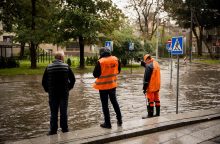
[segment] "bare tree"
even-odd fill
[[[143,37],[144,41],[149,40],[151,40],[156,31],[157,27],[158,27],[157,22],[157,17],[160,11],[161,9],[162,11],[162,1],[160,0],[129,0],[129,4],[127,8],[133,8],[136,13],[137,17],[137,24],[141,33],[142,37]]]

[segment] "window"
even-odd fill
[[[3,36],[3,41],[5,42],[12,43],[13,36]]]

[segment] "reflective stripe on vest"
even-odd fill
[[[109,57],[104,57],[99,60],[101,68],[101,75],[98,79],[97,77],[96,80],[93,86],[96,89],[100,90],[104,90],[111,89],[117,87],[117,82],[116,84],[117,77],[116,77],[118,73],[118,60],[115,56],[111,56]]]
[[[111,81],[101,82],[95,82],[97,86],[98,85],[109,84],[116,82],[116,80]]]

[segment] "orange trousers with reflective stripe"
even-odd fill
[[[160,106],[160,102],[159,91],[155,92],[148,92],[147,91],[146,96],[148,100],[149,106],[154,107],[154,102],[157,108],[157,106]]]

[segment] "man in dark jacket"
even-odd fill
[[[108,98],[109,98],[112,104],[116,114],[118,127],[122,125],[122,118],[120,109],[119,105],[117,101],[116,95],[116,91],[117,83],[116,84],[117,76],[121,70],[121,68],[119,60],[115,56],[111,56],[110,50],[107,48],[105,47],[100,49],[100,58],[97,63],[94,69],[93,74],[93,75],[96,79],[96,81],[93,86],[95,89],[99,90],[101,102],[102,104],[102,108],[104,116],[104,123],[100,125],[103,128],[111,128],[111,124],[109,111],[108,104]]]
[[[45,70],[42,81],[42,85],[45,91],[48,92],[49,96],[49,103],[51,115],[50,120],[50,130],[47,135],[50,135],[57,134],[58,124],[58,112],[60,108],[60,127],[62,128],[62,132],[68,132],[68,123],[67,110],[68,102],[69,92],[73,87],[75,83],[75,77],[72,71],[68,65],[64,63],[64,53],[62,52],[57,52],[55,55],[55,59],[52,64],[49,64],[47,68]]]

